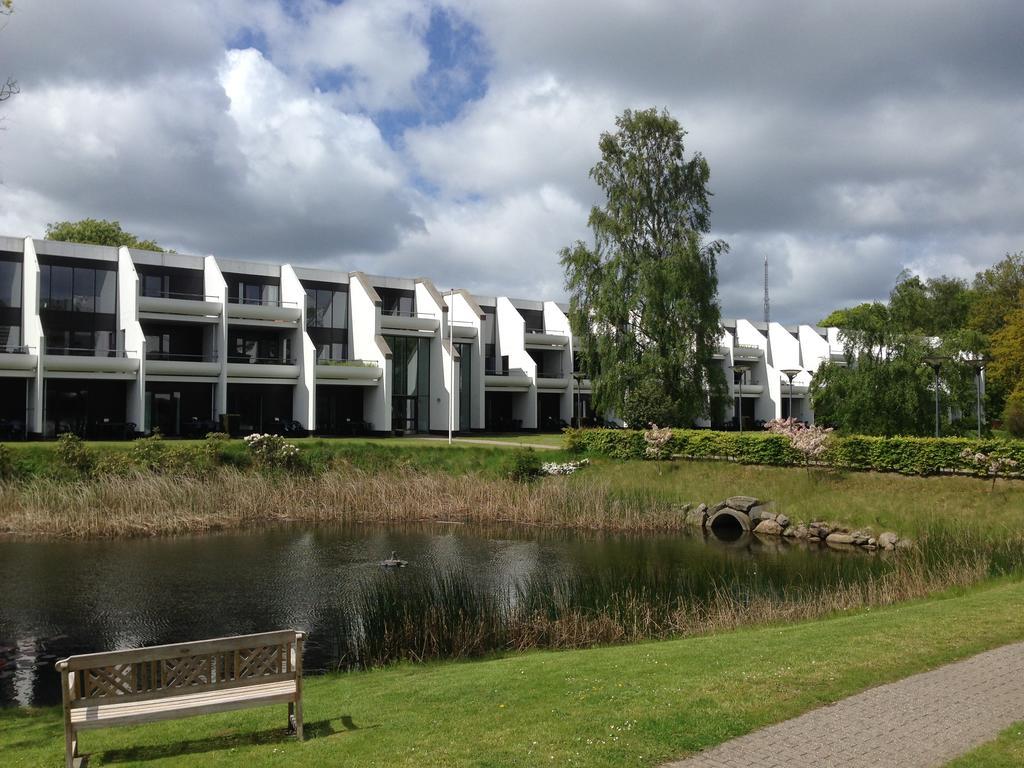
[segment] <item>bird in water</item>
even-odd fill
[[[387,559],[380,561],[380,566],[387,568],[400,568],[404,567],[408,564],[407,561],[398,558],[395,551],[392,551],[390,557]]]

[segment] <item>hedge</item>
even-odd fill
[[[943,438],[844,436],[834,435],[821,461],[824,465],[847,469],[893,472],[911,475],[931,475],[945,473],[979,474],[979,469],[973,462],[960,456],[965,449],[1015,460],[1018,465],[1013,474],[1024,472],[1024,442],[997,439]],[[723,459],[745,464],[784,466],[802,465],[804,459],[785,436],[766,432],[728,432],[676,429],[668,446],[672,454],[691,459]],[[643,430],[609,429],[566,430],[566,447],[573,450],[620,459],[642,459],[647,457]]]

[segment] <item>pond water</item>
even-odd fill
[[[749,536],[727,543],[697,535],[614,535],[585,532],[438,524],[404,526],[289,526],[246,532],[130,540],[68,541],[0,540],[0,705],[49,705],[61,701],[54,659],[71,654],[290,628],[308,631],[304,668],[312,673],[351,664],[359,658],[358,637],[362,612],[375,612],[380,602],[402,603],[405,588],[418,587],[421,600],[439,575],[456,573],[476,596],[491,595],[504,607],[557,590],[563,603],[592,608],[614,593],[628,589],[654,600],[702,600],[717,586],[747,594],[858,581],[891,566],[888,558],[860,553],[834,553],[823,548]],[[378,564],[393,551],[410,563],[405,569],[384,569]],[[384,627],[388,616],[375,615],[373,627]]]

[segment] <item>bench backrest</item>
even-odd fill
[[[191,643],[71,656],[58,662],[56,667],[67,679],[64,692],[66,704],[90,702],[144,700],[301,678],[301,660],[303,633],[292,629],[272,632],[208,640]]]

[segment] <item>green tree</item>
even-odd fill
[[[1024,306],[1024,251],[1013,254],[1008,254],[989,269],[977,273],[973,285],[974,298],[969,315],[969,325],[976,330],[986,334],[993,334],[1002,326],[1008,313]]]
[[[713,359],[720,337],[720,310],[717,298],[717,257],[729,249],[722,240],[707,241],[704,236],[710,231],[709,166],[702,154],[684,158],[684,130],[669,112],[653,109],[625,112],[616,119],[617,130],[600,136],[601,158],[590,171],[591,178],[605,191],[605,205],[592,207],[588,222],[595,238],[592,248],[580,241],[560,251],[570,297],[570,320],[581,345],[581,364],[594,383],[594,402],[599,409],[612,409],[632,423],[639,423],[643,414],[658,413],[671,425],[689,425],[696,417],[721,413],[727,389],[720,365]],[[644,405],[632,415],[626,405]]]
[[[1002,414],[1004,426],[1012,437],[1024,438],[1024,382],[1020,382],[1008,397]]]
[[[1002,326],[993,333],[991,341],[991,362],[988,367],[989,382],[1004,393],[1013,392],[1024,380],[1024,292],[1021,293],[1022,308],[1015,309],[1006,315]]]
[[[119,247],[123,246],[145,250],[161,252],[165,250],[153,240],[141,240],[135,235],[123,230],[119,222],[87,218],[75,222],[65,221],[47,224],[45,239]]]
[[[964,280],[943,276],[925,280],[904,270],[890,294],[889,305],[890,319],[896,330],[928,336],[941,336],[966,327],[972,298],[972,294]]]

